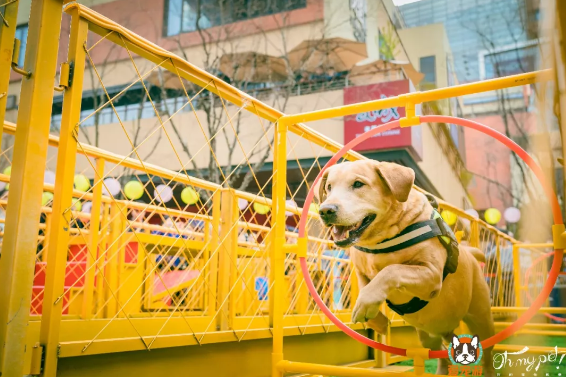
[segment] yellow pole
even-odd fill
[[[295,294],[297,295],[296,304],[296,310],[295,310],[297,314],[303,314],[307,313],[309,294],[304,278],[302,274],[298,255],[296,257],[295,265],[296,264],[295,270],[296,280],[296,287]]]
[[[224,240],[224,249],[229,255],[228,261],[229,281],[229,291],[232,291],[231,295],[228,299],[228,328],[234,329],[234,321],[236,314],[236,301],[241,290],[241,284],[238,277],[239,273],[238,264],[237,241],[238,241],[238,227],[236,224],[238,220],[238,203],[237,198],[233,189],[230,189],[225,192],[226,196],[225,201],[221,204],[230,206],[228,212],[230,216],[226,225],[230,232],[230,234]]]
[[[118,290],[119,286],[120,257],[122,253],[121,249],[124,247],[122,238],[125,228],[125,221],[123,213],[126,213],[125,205],[119,202],[114,201],[111,206],[110,212],[111,224],[110,223],[111,230],[108,242],[109,247],[106,256],[107,261],[105,273],[106,279],[108,283],[106,287],[105,302],[106,302],[105,313],[108,318],[114,316],[117,312],[119,296]]]
[[[207,315],[212,317],[216,314],[217,306],[218,258],[219,250],[218,251],[219,243],[220,222],[221,210],[221,191],[218,190],[214,192],[212,200],[212,224],[208,224],[204,225],[210,228],[210,225],[212,225],[210,231],[210,237],[209,254],[212,259],[209,267],[210,271],[208,274],[209,283],[208,304],[208,310]]]
[[[496,244],[496,258],[497,264],[496,273],[498,289],[497,292],[497,301],[498,305],[505,306],[505,303],[503,297],[503,291],[505,288],[504,284],[502,280],[501,258],[500,243],[500,239],[498,235],[497,235],[495,240]]]
[[[93,316],[93,305],[94,283],[96,271],[95,265],[98,253],[100,234],[100,220],[102,193],[102,180],[104,176],[105,161],[102,157],[96,160],[96,169],[94,181],[93,195],[89,231],[89,243],[87,253],[87,260],[84,290],[82,313],[82,318],[89,319]]]
[[[47,260],[47,256],[48,252],[47,252],[49,245],[49,238],[51,229],[51,225],[52,213],[46,213],[45,216],[45,228],[43,246],[42,252],[40,258],[42,262],[46,262]]]
[[[55,376],[57,367],[59,335],[63,301],[65,275],[72,217],[70,209],[72,205],[73,183],[77,148],[78,124],[80,117],[85,61],[85,53],[83,45],[86,41],[89,26],[74,13],[72,19],[68,58],[68,62],[74,66],[72,85],[65,90],[62,113],[60,140],[58,151],[56,178],[54,194],[52,218],[47,262],[46,277],[40,335],[40,344],[45,348],[43,376]]]
[[[479,225],[479,221],[477,220],[472,220],[471,224],[470,245],[470,246],[478,248],[480,247],[480,238]]]
[[[38,170],[42,171],[46,164],[53,93],[53,84],[56,71],[57,56],[62,14],[63,0],[32,0],[26,56],[24,67],[32,75],[22,80],[20,102],[15,140],[8,206],[0,267],[0,359],[0,372],[3,377],[19,377],[23,376],[24,362],[27,353],[32,351],[32,347],[26,347],[26,343],[39,225],[43,184],[43,174],[38,174]]]
[[[286,190],[287,146],[287,136],[288,124],[279,121],[276,125],[276,132],[274,142],[273,186],[272,195],[273,206],[272,211],[272,217],[275,221],[272,226],[273,234],[271,245],[271,254],[272,276],[274,280],[273,293],[273,303],[271,307],[271,319],[273,330],[272,376],[273,377],[279,377],[283,376],[282,370],[277,368],[277,364],[283,360],[283,330],[284,304],[286,292],[285,285],[285,251],[284,246],[286,242],[285,233]]]
[[[231,229],[234,225],[236,215],[234,205],[235,198],[233,190],[227,189],[222,191],[221,196],[221,213],[220,236],[220,246],[218,258],[218,305],[217,309],[219,312],[217,318],[219,328],[223,331],[229,329],[230,325],[231,304],[227,301],[233,301],[228,297],[231,286],[232,276],[232,264],[231,260],[233,253],[233,243],[237,241],[237,228]]]
[[[513,265],[514,285],[515,301],[514,305],[518,307],[522,306],[521,293],[521,279],[522,273],[521,273],[519,246],[518,244],[514,244],[512,249],[513,257]]]
[[[19,1],[15,1],[13,2],[7,2],[4,8],[4,20],[7,22],[0,24],[0,119],[3,123],[5,119],[6,106],[11,72],[11,66],[17,21],[17,17]],[[2,133],[3,129],[0,129],[0,140],[2,140]]]
[[[546,258],[544,259],[543,260],[543,270],[542,277],[543,281],[540,283],[545,284],[548,276],[549,270],[548,262],[549,260],[550,259]],[[545,304],[546,306],[550,306],[550,297],[547,297]]]
[[[105,288],[104,279],[103,279],[107,253],[106,253],[108,238],[110,205],[108,203],[104,203],[102,213],[101,227],[100,225],[101,233],[99,243],[99,248],[97,257],[98,261],[97,271],[98,277],[96,280],[96,302],[95,309],[99,317],[104,315],[100,311],[105,302]]]

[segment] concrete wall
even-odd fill
[[[436,87],[444,87],[448,86],[448,70],[447,61],[449,60],[450,48],[445,30],[443,24],[432,24],[424,26],[398,30],[401,40],[410,60],[417,70],[420,70],[419,62],[421,57],[432,56],[436,56]]]

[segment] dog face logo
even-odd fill
[[[467,365],[476,364],[480,361],[483,351],[477,335],[472,336],[468,335],[462,335],[458,336],[454,335],[450,344],[450,353],[449,351],[450,360],[455,364]]]

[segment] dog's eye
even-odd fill
[[[363,182],[359,181],[355,181],[352,186],[355,189],[363,187],[365,184]]]
[[[328,192],[332,191],[331,190],[331,186],[332,185],[328,184],[327,189]]]

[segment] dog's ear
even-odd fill
[[[326,184],[328,176],[328,168],[315,186],[314,188],[315,198],[318,199],[319,203],[323,203],[326,198]]]
[[[477,335],[474,335],[471,341],[471,343],[472,347],[476,348],[478,347],[479,339]]]
[[[455,350],[459,345],[460,344],[459,339],[455,334],[453,334],[452,345]]]
[[[415,179],[415,174],[413,169],[393,163],[385,162],[380,162],[376,164],[378,173],[385,182],[387,186],[397,201],[401,202],[405,202],[407,201]]]

